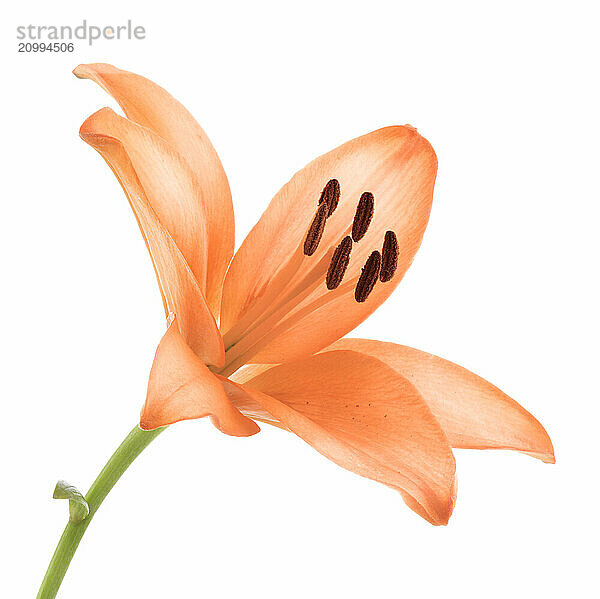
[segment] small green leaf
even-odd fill
[[[56,485],[53,495],[53,498],[58,499],[69,499],[69,518],[71,522],[78,523],[84,520],[89,515],[89,507],[81,492],[74,486],[63,480],[59,480]]]

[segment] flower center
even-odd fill
[[[226,351],[226,365],[223,371],[230,373],[246,363],[273,339],[295,325],[310,313],[339,297],[354,290],[354,298],[359,303],[365,302],[378,282],[384,283],[391,280],[396,270],[398,258],[398,244],[396,234],[390,230],[385,233],[382,248],[372,251],[362,268],[361,274],[342,283],[350,262],[353,246],[364,238],[374,215],[375,199],[374,194],[366,190],[360,197],[352,224],[347,228],[343,238],[336,247],[331,247],[298,281],[296,276],[304,262],[312,257],[319,248],[328,219],[338,206],[342,194],[338,179],[331,179],[326,184],[321,193],[316,210],[303,241],[270,282],[268,286],[233,327],[223,335]],[[311,302],[310,297],[323,283],[323,279],[329,293],[317,295]]]

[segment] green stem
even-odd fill
[[[74,554],[84,534],[94,515],[112,488],[134,460],[166,427],[160,428],[150,431],[145,431],[136,426],[128,435],[108,461],[88,491],[86,498],[89,508],[89,515],[82,521],[78,523],[68,522],[50,562],[36,599],[53,599],[56,595]]]

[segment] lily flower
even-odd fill
[[[82,125],[79,135],[102,155],[122,185],[137,220],[154,265],[167,319],[167,330],[158,347],[150,375],[146,400],[141,413],[140,428],[148,430],[207,415],[227,435],[248,436],[260,431],[257,422],[268,423],[293,432],[339,466],[399,490],[408,506],[432,524],[447,524],[457,495],[453,448],[514,450],[554,463],[553,446],[544,428],[529,412],[489,382],[445,359],[395,343],[345,337],[390,295],[410,265],[419,246],[429,218],[438,161],[431,145],[411,126],[391,126],[360,136],[313,160],[281,188],[235,254],[232,198],[224,169],[207,135],[185,108],[165,90],[144,77],[103,63],[77,66],[75,76],[94,80],[119,103],[124,117],[105,107],[91,116]]]

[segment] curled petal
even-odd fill
[[[546,431],[533,415],[491,383],[458,365],[428,353],[404,346],[372,340],[345,338],[330,346],[326,351],[350,350],[374,357],[389,365],[397,372],[405,377],[417,388],[444,430],[452,446],[458,448],[481,449],[508,449],[523,452],[550,464],[555,461],[552,443]]]
[[[168,203],[191,201],[193,194],[193,181],[185,176],[187,168],[159,137],[151,132],[117,115],[109,109],[103,109],[90,117],[83,123],[80,132],[82,138],[99,152],[114,172],[128,197],[154,264],[166,312],[176,312],[186,341],[205,362],[219,366],[223,364],[224,358],[223,342],[213,316],[208,307],[200,286],[178,246],[155,210],[153,204],[163,208],[163,219],[173,225],[169,218]],[[200,238],[198,248],[202,246]]]
[[[202,204],[207,226],[206,239],[207,246],[206,257],[207,266],[195,263],[200,258],[193,249],[190,254],[184,245],[179,246],[193,271],[199,277],[200,272],[206,271],[205,293],[209,305],[216,316],[219,306],[223,279],[234,249],[234,217],[229,184],[220,160],[208,137],[185,107],[160,86],[137,74],[122,70],[108,64],[80,64],[73,72],[78,77],[93,80],[117,101],[129,119],[154,132],[171,146],[187,163],[198,181],[201,192],[198,197]],[[179,243],[175,231],[182,230],[199,244],[203,238],[195,228],[197,210],[193,203],[183,201],[173,204],[171,218],[175,227],[169,230]],[[203,287],[205,282],[199,278]]]
[[[279,289],[272,293],[271,287],[279,285],[288,293],[290,301],[262,327],[263,335],[251,351],[246,351],[245,362],[277,363],[310,355],[336,340],[359,324],[388,297],[408,268],[420,244],[429,216],[438,161],[431,145],[410,126],[398,126],[381,129],[350,141],[313,161],[300,171],[278,192],[257,224],[247,237],[234,257],[225,280],[221,318],[221,331],[236,331],[236,325],[263,297],[282,296]],[[366,301],[359,303],[355,300],[355,287],[363,265],[373,250],[381,250],[387,230],[395,231],[399,246],[397,269],[391,281],[376,284]],[[366,191],[374,196],[374,212],[359,241],[353,245],[343,282],[334,290],[328,290],[325,279],[332,254],[344,237],[351,234],[358,203]],[[322,190],[331,179],[339,182],[340,197],[336,209],[327,219],[321,239],[315,252],[298,261],[295,257],[302,245],[314,216]],[[237,342],[241,336],[228,334],[225,349]],[[293,267],[293,272],[281,282],[281,273]]]
[[[177,245],[193,273],[202,291],[206,289],[206,253],[207,241],[206,220],[203,207],[201,186],[185,161],[160,137],[152,131],[118,115],[109,108],[103,108],[92,115],[81,125],[80,132],[82,139],[100,151],[106,138],[116,140],[121,146],[148,202]],[[114,171],[120,164],[111,164]]]
[[[146,431],[181,421],[209,416],[217,428],[227,434],[235,436],[250,436],[259,431],[259,427],[251,420],[240,413],[229,400],[218,378],[213,374],[190,348],[179,331],[176,318],[173,314],[169,319],[168,328],[158,347],[150,374],[146,401],[141,412],[140,427]]]
[[[452,512],[455,495],[455,462],[447,438],[419,393],[409,381],[378,360],[353,352],[336,350],[264,370],[242,384],[221,379],[232,402],[245,413],[257,419],[274,422],[298,435],[318,451],[342,467],[401,491],[409,500],[409,506],[434,524],[446,524]]]

